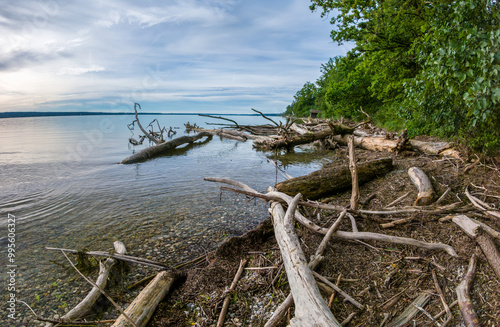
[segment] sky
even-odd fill
[[[109,0],[70,1],[66,0],[25,0],[3,2],[0,12],[0,111],[84,111],[129,112],[135,102],[139,102],[145,112],[214,113],[252,113],[250,107],[269,113],[282,113],[293,100],[293,96],[306,81],[315,81],[321,75],[320,68],[331,57],[344,54],[350,49],[348,45],[339,46],[330,39],[332,27],[328,18],[321,18],[319,12],[310,12],[308,0],[178,0],[125,1]]]

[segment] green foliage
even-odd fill
[[[318,91],[317,87],[314,83],[306,82],[302,88],[302,89],[297,92],[294,97],[294,100],[291,105],[287,106],[286,114],[290,115],[293,114],[299,117],[305,117],[309,116],[311,110],[315,109],[315,103]]]
[[[408,84],[407,91],[410,100],[408,108],[410,124],[418,128],[428,128],[435,134],[442,136],[450,136],[466,142],[473,148],[479,150],[494,149],[500,147],[500,82],[499,78],[500,62],[496,59],[500,54],[500,5],[497,1],[478,0],[474,1],[461,1],[452,6],[444,2],[434,4],[434,16],[425,27],[426,31],[420,42],[414,44],[423,68],[419,75]],[[422,111],[427,112],[426,120],[421,119]]]
[[[499,80],[500,60],[500,3],[495,0],[467,0],[456,2],[441,0],[432,1],[418,0],[311,0],[311,10],[321,9],[323,16],[331,17],[331,22],[335,27],[331,35],[336,43],[355,42],[355,48],[344,57],[335,57],[321,67],[321,76],[315,84],[307,82],[294,98],[294,102],[287,108],[287,112],[307,116],[310,109],[321,109],[327,117],[365,118],[360,112],[360,108],[369,113],[376,123],[394,129],[406,127],[410,135],[428,134],[457,139],[477,150],[486,151],[500,148],[500,84]]]

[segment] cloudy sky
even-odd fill
[[[139,102],[146,112],[185,112],[248,113],[251,107],[271,113],[283,112],[297,90],[307,81],[314,81],[320,76],[320,65],[333,56],[345,54],[350,48],[334,44],[329,36],[332,26],[316,12],[310,13],[308,0],[178,0],[125,1],[111,0],[70,1],[66,0],[25,0],[3,2],[0,11],[0,112],[11,111],[94,111],[127,112],[134,102]]]

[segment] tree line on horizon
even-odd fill
[[[338,56],[321,65],[321,75],[315,83],[308,82],[295,94],[293,102],[286,108],[286,114],[304,117],[309,115],[310,110],[321,110],[323,117],[360,120],[366,117],[363,111],[367,113],[377,125],[393,130],[406,128],[410,137],[422,134],[453,139],[476,151],[491,152],[500,149],[500,2],[496,0],[467,0],[461,1],[427,0],[311,0],[310,10],[322,10],[321,17],[329,17],[334,28],[331,34],[332,39],[340,45],[346,42],[354,42],[354,48],[344,56]]]

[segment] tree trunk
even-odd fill
[[[348,165],[341,167],[325,168],[314,172],[308,175],[290,179],[277,184],[276,186],[277,190],[292,196],[298,193],[303,194],[304,198],[311,199],[317,199],[327,195],[335,193],[349,189],[352,184],[351,174]],[[392,158],[385,158],[362,163],[357,165],[358,180],[360,184],[366,182],[386,173],[393,169]]]
[[[147,160],[161,155],[175,148],[180,145],[187,143],[192,143],[199,139],[205,137],[212,138],[212,134],[207,132],[202,132],[194,136],[182,136],[173,140],[152,146],[144,149],[122,160],[121,164],[129,164]]]
[[[174,281],[174,277],[168,272],[162,271],[150,282],[126,309],[125,314],[139,327],[145,327],[152,316],[159,302],[163,299],[170,289]],[[110,327],[126,327],[131,326],[131,322],[126,319],[124,315],[120,315],[113,325]]]

